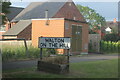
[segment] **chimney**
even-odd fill
[[[73,20],[76,20],[76,17],[74,15]]]
[[[115,17],[113,21],[115,24],[117,22]]]
[[[45,13],[45,18],[48,18],[48,10],[46,10]]]

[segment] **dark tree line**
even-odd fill
[[[0,21],[1,24],[5,24],[7,20],[6,15],[6,14],[10,13],[9,10],[8,10],[11,4],[11,2],[5,0],[1,0],[3,1],[0,1],[0,13],[1,23]]]

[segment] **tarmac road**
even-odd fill
[[[117,53],[116,55],[111,54],[113,55],[104,55],[98,54],[100,55],[92,55],[86,56],[88,55],[84,56],[79,56],[81,57],[75,56],[70,56],[70,63],[75,63],[83,61],[91,61],[104,60],[115,59],[119,58],[118,57]],[[2,70],[7,70],[14,69],[23,68],[36,67],[37,65],[37,61],[39,60],[29,60],[27,61],[21,61],[7,62],[3,62],[2,65]]]

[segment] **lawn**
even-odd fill
[[[12,70],[3,71],[3,78],[118,78],[118,59],[112,59],[114,60],[110,60],[94,61],[84,62],[74,63],[70,63],[70,73],[68,74],[54,74],[50,73],[42,72],[36,70],[36,67],[29,68],[25,69],[24,67],[24,69],[20,69]]]

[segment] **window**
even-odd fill
[[[9,28],[11,28],[11,22],[9,25]]]
[[[65,23],[65,29],[69,29],[69,23]]]

